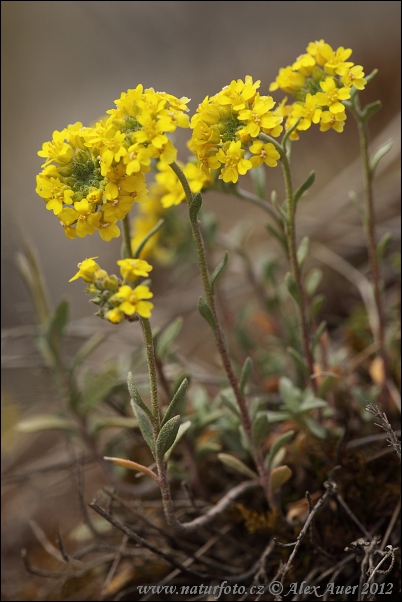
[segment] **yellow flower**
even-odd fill
[[[269,90],[274,91],[280,88],[282,90],[287,93],[294,94],[304,87],[305,80],[305,76],[301,73],[295,71],[290,67],[279,69],[279,73],[274,83],[270,83]]]
[[[218,158],[223,165],[221,173],[218,177],[227,183],[229,182],[236,183],[238,180],[238,176],[247,173],[253,166],[250,160],[244,158],[244,151],[241,147],[241,141],[235,142],[232,141],[226,151],[219,149]]]
[[[277,166],[277,162],[280,158],[280,154],[272,143],[267,143],[265,144],[257,139],[250,147],[250,151],[256,156],[251,157],[250,160],[253,167],[258,167],[264,163],[271,167]]]
[[[347,87],[353,86],[359,90],[363,90],[367,82],[364,78],[364,74],[363,67],[359,65],[356,65],[350,68],[346,67],[341,70],[340,74],[342,83]]]
[[[133,282],[140,276],[147,277],[149,272],[153,269],[151,265],[147,262],[143,260],[139,259],[128,258],[117,261],[117,263],[120,267],[121,274],[125,281]]]
[[[310,127],[312,123],[316,124],[320,122],[320,118],[322,111],[317,105],[316,97],[308,93],[304,103],[294,103],[292,110],[287,123],[288,128],[292,127],[297,120],[301,119],[297,126],[297,130],[306,130]]]
[[[320,131],[326,132],[330,129],[334,129],[336,132],[341,133],[344,128],[344,123],[346,119],[346,115],[345,111],[343,112],[336,112],[336,113],[329,111],[323,111],[321,115],[320,126]]]
[[[114,221],[105,222],[101,221],[99,225],[99,235],[104,241],[109,242],[114,238],[118,238],[120,235],[120,230]]]
[[[341,101],[350,98],[350,88],[345,87],[341,88],[338,88],[333,77],[328,77],[325,81],[321,82],[320,86],[324,92],[318,92],[314,98],[318,106],[327,106],[332,113],[342,113],[345,109],[345,108]]]
[[[133,289],[128,285],[123,285],[118,290],[109,300],[111,304],[117,304],[111,317],[108,312],[105,317],[108,319],[117,317],[116,310],[128,316],[132,316],[136,313],[140,316],[146,318],[150,317],[153,304],[145,299],[149,299],[154,296],[146,285],[139,285]]]
[[[100,270],[100,266],[94,261],[98,257],[91,257],[93,258],[86,259],[78,264],[79,271],[68,281],[71,282],[78,279],[78,278],[82,278],[85,282],[89,283],[93,283],[95,279],[95,273]]]

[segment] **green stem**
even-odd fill
[[[252,439],[252,425],[245,398],[242,393],[228,353],[224,334],[217,313],[213,289],[211,285],[206,258],[204,244],[199,221],[190,219],[196,248],[200,272],[207,303],[213,315],[216,327],[213,329],[216,344],[223,366],[237,402],[242,418],[243,427],[249,440],[252,451],[260,478],[261,484],[265,492],[268,501],[270,504],[269,493],[269,482],[268,473],[265,467],[262,453],[260,449],[255,448]],[[189,208],[193,200],[193,195],[187,180],[183,172],[176,163],[172,163],[170,166],[182,184],[188,206]]]
[[[295,217],[296,211],[296,204],[294,201],[292,181],[290,166],[287,154],[284,148],[275,140],[275,146],[279,150],[281,157],[281,163],[284,177],[286,196],[287,217],[286,224],[286,234],[288,245],[289,260],[292,273],[300,298],[300,304],[297,304],[299,313],[302,345],[310,377],[310,384],[315,394],[317,394],[317,384],[315,378],[312,377],[314,373],[314,361],[310,343],[309,330],[308,303],[306,293],[303,285],[300,267],[297,258],[296,235]],[[260,138],[266,142],[274,142],[273,138],[260,134]]]
[[[151,325],[149,319],[141,317],[139,317],[143,331],[146,346],[147,362],[149,375],[152,413],[154,418],[155,437],[159,433],[160,427],[160,416],[158,399],[157,380],[157,375],[155,357],[155,353]],[[123,220],[123,231],[124,245],[126,249],[127,257],[133,258],[131,242],[129,219],[128,214]]]
[[[366,212],[365,226],[368,254],[372,280],[373,292],[377,313],[377,327],[376,332],[373,332],[374,339],[378,346],[378,351],[383,363],[384,374],[383,385],[383,395],[386,395],[387,390],[388,370],[388,359],[385,347],[385,333],[382,300],[380,285],[380,268],[376,252],[375,213],[373,191],[373,174],[370,168],[369,149],[369,139],[367,121],[363,118],[358,106],[353,106],[352,112],[357,122],[359,134],[360,147],[362,156],[365,188],[366,204],[367,211]]]

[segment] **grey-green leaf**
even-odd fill
[[[159,461],[163,461],[164,457],[166,453],[173,445],[178,434],[179,429],[181,420],[181,416],[175,416],[165,423],[161,429],[159,433],[158,437],[156,441],[156,457]]]
[[[170,324],[162,331],[158,337],[156,344],[156,352],[159,359],[164,359],[172,344],[177,337],[181,330],[183,322],[183,318],[179,316]]]
[[[210,308],[206,302],[201,296],[198,301],[198,310],[201,315],[208,323],[215,332],[216,329],[216,325],[214,317],[212,312]]]
[[[322,271],[318,268],[312,268],[308,273],[305,278],[305,286],[308,296],[312,296],[315,292],[321,281],[322,277]]]
[[[290,272],[288,272],[285,277],[285,282],[288,290],[291,295],[299,306],[301,305],[301,300],[299,291],[295,280],[293,276]]]
[[[292,347],[288,346],[286,350],[288,354],[293,360],[296,366],[304,372],[302,373],[308,374],[308,370],[307,365],[303,357],[297,350]]]
[[[376,255],[377,261],[381,261],[383,257],[389,246],[392,239],[392,235],[389,231],[381,238],[377,246],[376,253]]]
[[[266,412],[258,413],[253,423],[252,428],[252,438],[254,445],[258,448],[268,433],[269,424],[268,419]]]
[[[154,420],[153,416],[150,410],[143,400],[135,384],[132,372],[129,372],[127,382],[133,408],[134,409],[133,403],[135,404],[143,410],[149,418],[152,424]]]
[[[300,243],[297,252],[297,260],[300,267],[302,267],[306,258],[308,254],[310,241],[308,236],[305,236]]]
[[[243,365],[241,373],[240,382],[240,389],[243,394],[247,383],[251,374],[253,367],[253,363],[251,358],[247,357]]]
[[[202,205],[202,197],[201,193],[196,193],[194,196],[189,208],[189,211],[190,219],[192,223],[196,223],[198,219],[198,215]]]
[[[317,329],[314,334],[312,342],[312,351],[314,352],[316,346],[320,340],[327,326],[327,323],[324,319],[319,325]]]
[[[295,430],[288,431],[278,438],[272,446],[265,460],[265,464],[268,469],[270,469],[272,462],[279,450],[291,440],[295,434]]]
[[[180,403],[184,397],[188,387],[189,381],[185,378],[177,390],[168,407],[161,423],[162,428],[170,419],[174,412],[176,408]]]
[[[264,200],[265,198],[266,171],[262,165],[253,169],[249,172],[255,192],[260,199]]]
[[[211,276],[211,281],[210,279],[212,289],[214,288],[215,282],[225,267],[227,263],[228,257],[228,252],[226,251],[224,256],[223,258],[216,267],[213,272]]]
[[[294,195],[293,203],[294,201],[295,205],[301,197],[313,184],[315,180],[315,173],[313,170],[309,175],[305,181],[297,190]]]
[[[151,424],[149,418],[145,412],[131,399],[131,405],[134,413],[137,418],[139,427],[145,441],[149,447],[153,455],[155,456],[155,446],[153,429]]]
[[[258,475],[242,462],[242,461],[235,457],[225,453],[218,453],[218,457],[221,462],[240,473],[254,480],[254,479],[258,478]]]
[[[188,429],[189,429],[191,425],[191,421],[187,419],[187,421],[181,424],[180,424],[178,432],[175,440],[172,446],[165,455],[166,462],[169,458],[174,448],[183,436]]]

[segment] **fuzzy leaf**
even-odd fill
[[[133,404],[135,404],[141,408],[146,414],[149,418],[152,424],[154,420],[153,416],[150,410],[143,400],[137,388],[136,388],[132,372],[129,372],[127,382],[133,408],[134,412],[135,412]]]
[[[267,230],[276,238],[284,250],[287,251],[287,242],[285,236],[270,224],[268,223],[266,226]]]
[[[158,477],[153,471],[146,467],[142,465],[132,461],[125,459],[118,458],[112,457],[106,457],[102,458],[106,461],[109,461],[118,466],[124,468],[141,472],[149,476],[159,483]]]
[[[369,104],[365,106],[362,112],[362,120],[364,121],[368,121],[368,119],[376,113],[380,109],[382,105],[380,101],[376,101],[374,102]]]
[[[215,282],[221,273],[224,269],[227,263],[228,257],[228,252],[225,252],[225,254],[223,258],[216,267],[213,272],[211,276],[211,280],[210,281],[212,289],[214,289]]]
[[[381,238],[377,246],[376,253],[376,255],[377,261],[381,261],[385,253],[389,246],[392,239],[392,235],[389,231]]]
[[[285,277],[285,282],[288,290],[291,295],[299,306],[301,305],[301,301],[299,291],[297,287],[296,282],[293,276],[290,272],[288,272]]]
[[[294,348],[289,346],[286,351],[287,351],[288,355],[292,358],[295,364],[303,373],[308,374],[308,369],[305,361],[301,354],[295,349]]]
[[[184,397],[188,387],[189,381],[186,379],[184,379],[175,394],[170,403],[168,407],[161,423],[161,428],[169,421],[178,405]]]
[[[47,430],[61,430],[70,432],[74,432],[76,430],[74,422],[64,417],[51,414],[37,414],[22,420],[16,424],[15,428],[18,432],[29,433],[37,432]]]
[[[215,332],[216,329],[216,325],[214,317],[212,312],[210,308],[206,302],[202,297],[199,297],[198,304],[198,310],[201,315],[208,323]]]
[[[297,190],[294,194],[293,201],[296,204],[301,197],[313,184],[315,180],[315,173],[313,170],[309,175],[305,181]]]
[[[157,222],[157,223],[146,235],[135,250],[133,256],[135,258],[139,258],[143,249],[152,236],[158,232],[162,226],[165,220],[161,219]]]
[[[178,317],[162,331],[158,337],[156,344],[156,349],[157,357],[162,360],[165,358],[173,342],[177,337],[181,330],[183,322],[183,318]]]
[[[134,428],[138,427],[138,421],[134,418],[123,416],[106,416],[108,417],[97,418],[91,421],[90,429],[91,433],[96,433],[101,430],[105,428]]]
[[[191,425],[191,421],[187,419],[187,421],[181,424],[180,425],[176,438],[173,444],[170,449],[166,452],[165,457],[166,462],[169,458],[174,448],[183,436],[188,429],[189,429]]]
[[[198,215],[202,205],[202,197],[201,193],[196,193],[194,196],[189,208],[189,211],[190,219],[193,224],[197,222],[198,218]]]
[[[254,480],[259,476],[247,466],[243,462],[237,458],[229,454],[223,453],[219,453],[218,457],[220,461],[234,470]]]
[[[240,378],[240,384],[239,384],[241,392],[244,394],[244,391],[248,380],[252,372],[253,367],[253,363],[251,357],[247,357],[243,365]]]
[[[309,237],[305,236],[300,243],[297,252],[297,260],[300,267],[302,267],[306,258],[308,254],[309,248],[309,244],[310,242]]]
[[[260,199],[264,200],[265,198],[266,171],[262,165],[253,169],[249,172],[253,186],[255,192]]]
[[[134,413],[138,421],[139,428],[145,441],[149,447],[153,455],[155,456],[155,449],[154,434],[152,426],[148,417],[146,413],[135,403],[133,399],[131,399],[131,405]]]
[[[287,465],[283,465],[273,469],[270,476],[270,487],[271,495],[274,495],[280,488],[280,487],[290,479],[292,475],[292,471]]]
[[[266,412],[262,413],[258,413],[252,425],[252,439],[255,446],[259,447],[264,439],[268,433],[269,425],[268,418]]]
[[[91,370],[88,370],[85,375],[84,382],[81,393],[81,398],[78,410],[81,414],[85,415],[93,408],[104,400],[111,391],[118,383],[118,377],[116,365],[111,364],[106,366],[102,372],[96,373]]]
[[[312,351],[314,352],[316,346],[319,342],[321,337],[326,329],[327,325],[327,323],[325,320],[321,322],[317,328],[317,329],[314,334],[312,342]]]
[[[374,173],[380,161],[391,149],[393,145],[393,141],[390,139],[379,146],[373,153],[370,159],[369,164],[371,174],[375,174]]]
[[[300,412],[306,412],[313,409],[322,408],[327,407],[327,402],[321,399],[314,397],[313,392],[308,391],[305,396],[300,406]]]
[[[105,338],[105,335],[100,333],[96,333],[88,339],[80,348],[76,354],[73,361],[72,368],[71,367],[72,372],[77,369],[94,350],[102,343]]]
[[[308,273],[305,278],[305,286],[307,294],[311,297],[315,292],[321,281],[322,277],[322,271],[318,268],[312,268]]]
[[[272,196],[272,203],[275,208],[280,216],[281,216],[283,222],[286,226],[288,220],[286,211],[285,210],[283,206],[280,206],[277,200],[276,195],[274,196]]]
[[[326,301],[326,297],[322,294],[319,294],[314,296],[311,302],[310,308],[310,312],[312,319],[316,318],[325,305]]]
[[[159,433],[158,437],[156,441],[156,456],[159,461],[163,461],[164,457],[166,453],[173,445],[178,434],[179,429],[181,420],[181,416],[175,416],[165,423],[161,429]]]
[[[295,433],[294,429],[285,433],[281,436],[275,441],[266,457],[265,463],[268,470],[271,466],[272,462],[278,451],[292,439]]]

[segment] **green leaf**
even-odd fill
[[[275,441],[266,457],[265,462],[267,469],[270,469],[272,463],[274,458],[279,450],[288,443],[293,437],[295,433],[294,429],[285,433],[281,436]]]
[[[266,226],[267,230],[276,238],[284,250],[287,251],[287,242],[285,236],[274,227],[271,224],[267,223]]]
[[[201,209],[202,203],[202,197],[201,193],[197,192],[194,196],[189,208],[189,213],[190,219],[193,224],[197,222],[200,209]]]
[[[14,428],[19,432],[26,433],[32,433],[47,430],[63,430],[71,433],[76,431],[76,427],[74,422],[62,416],[58,416],[53,414],[47,414],[37,414],[22,420],[16,424]]]
[[[253,367],[253,363],[251,357],[247,357],[243,365],[241,373],[239,386],[242,393],[243,395],[248,380],[252,372]]]
[[[326,439],[327,435],[327,430],[320,424],[314,420],[310,418],[306,417],[303,422],[304,422],[306,428],[315,436],[320,439]]]
[[[183,318],[179,316],[160,333],[157,339],[156,346],[156,353],[158,358],[162,360],[165,358],[172,344],[177,337],[181,330],[183,322]]]
[[[297,251],[297,260],[300,267],[302,267],[306,258],[308,254],[309,248],[309,244],[310,242],[309,237],[305,236],[300,243],[300,244]]]
[[[315,173],[313,170],[309,175],[305,181],[297,190],[294,194],[293,201],[296,205],[298,201],[301,197],[313,184],[315,180]]]
[[[243,462],[237,458],[229,454],[223,453],[219,453],[218,458],[220,461],[234,470],[254,480],[258,478],[258,475],[247,466]]]
[[[136,404],[132,398],[130,402],[134,413],[138,421],[138,425],[145,441],[149,447],[153,455],[155,456],[155,449],[154,434],[152,426],[149,418],[147,414],[142,410],[140,406],[136,405]]]
[[[300,406],[300,412],[306,412],[315,409],[327,407],[327,402],[314,396],[314,395],[311,391],[307,391]]]
[[[307,365],[304,359],[300,353],[295,349],[293,347],[289,346],[290,347],[287,347],[286,351],[290,356],[294,362],[297,368],[301,370],[303,373],[308,374],[308,370]]]
[[[145,246],[152,236],[158,232],[164,223],[164,219],[160,219],[157,223],[146,235],[135,250],[133,256],[135,258],[139,258],[141,253]]]
[[[69,319],[69,302],[66,300],[62,300],[51,317],[46,327],[44,336],[48,346],[48,348],[52,356],[53,364],[57,363],[60,351],[60,343]]]
[[[268,418],[266,412],[258,413],[252,425],[252,438],[254,445],[258,448],[268,433],[269,425]]]
[[[180,403],[183,399],[187,390],[189,382],[187,379],[184,379],[176,392],[169,405],[167,409],[161,424],[162,428],[166,422],[169,421],[176,408]]]
[[[376,113],[380,109],[382,105],[380,101],[376,101],[372,103],[367,105],[366,105],[362,111],[361,116],[362,121],[368,121],[368,119]]]
[[[280,206],[277,200],[276,195],[272,195],[272,203],[275,208],[279,214],[282,218],[284,224],[286,225],[288,221],[287,214],[285,210],[282,206]]]
[[[382,259],[389,246],[392,239],[392,233],[388,232],[381,238],[377,246],[376,253],[376,258],[379,263]]]
[[[320,339],[327,327],[327,323],[325,320],[320,323],[315,332],[312,341],[312,351],[314,352],[316,345],[319,343]]]
[[[286,276],[285,277],[285,282],[288,290],[291,295],[299,306],[301,305],[301,300],[299,291],[297,287],[296,282],[293,276],[290,272],[287,272]]]
[[[273,469],[270,476],[270,489],[271,495],[274,495],[282,486],[285,483],[291,478],[292,474],[292,470],[286,465],[282,465]]]
[[[371,157],[369,162],[369,166],[371,174],[375,174],[374,173],[380,161],[391,149],[393,145],[393,141],[394,140],[390,139],[379,146],[373,153]]]
[[[72,364],[71,371],[74,372],[85,360],[103,341],[105,339],[105,335],[100,333],[96,333],[88,339],[79,349],[75,356]]]
[[[135,428],[139,426],[138,421],[134,418],[123,416],[106,416],[108,417],[96,418],[91,422],[90,427],[90,432],[94,434],[101,430],[105,428]]]
[[[163,461],[166,453],[173,445],[175,441],[178,434],[179,429],[181,420],[181,416],[175,416],[165,423],[161,429],[157,438],[156,443],[156,457],[159,461]]]
[[[142,398],[135,384],[134,379],[132,372],[129,372],[127,382],[130,395],[131,399],[131,403],[134,409],[133,403],[135,404],[143,410],[153,424],[154,418],[151,411],[145,403]]]
[[[172,446],[165,455],[166,462],[169,458],[174,448],[183,436],[188,429],[189,429],[191,425],[191,421],[187,419],[187,421],[181,424],[180,425],[176,438]]]
[[[282,422],[291,419],[291,415],[290,412],[286,411],[268,411],[267,414],[268,419],[269,423],[274,422]]]
[[[265,198],[266,171],[263,165],[253,169],[249,172],[253,186],[255,192],[260,199],[264,200]]]
[[[228,252],[226,251],[224,256],[220,263],[217,265],[212,274],[210,282],[212,289],[214,289],[214,286],[215,282],[225,267],[227,263],[228,257]]]
[[[201,315],[208,323],[215,332],[216,329],[216,325],[214,317],[212,311],[206,302],[201,296],[198,301],[198,310]]]
[[[87,371],[84,378],[84,383],[81,392],[81,398],[78,409],[79,413],[85,415],[93,408],[105,399],[110,392],[118,383],[118,377],[116,365],[112,364],[105,367],[105,368],[102,372],[96,373],[91,370]]]
[[[307,294],[311,297],[316,291],[322,279],[323,274],[321,269],[317,268],[312,268],[307,274],[305,278],[305,287]]]
[[[312,318],[315,319],[325,305],[326,301],[326,297],[322,294],[317,294],[319,295],[315,295],[311,301],[310,308],[310,313]]]

